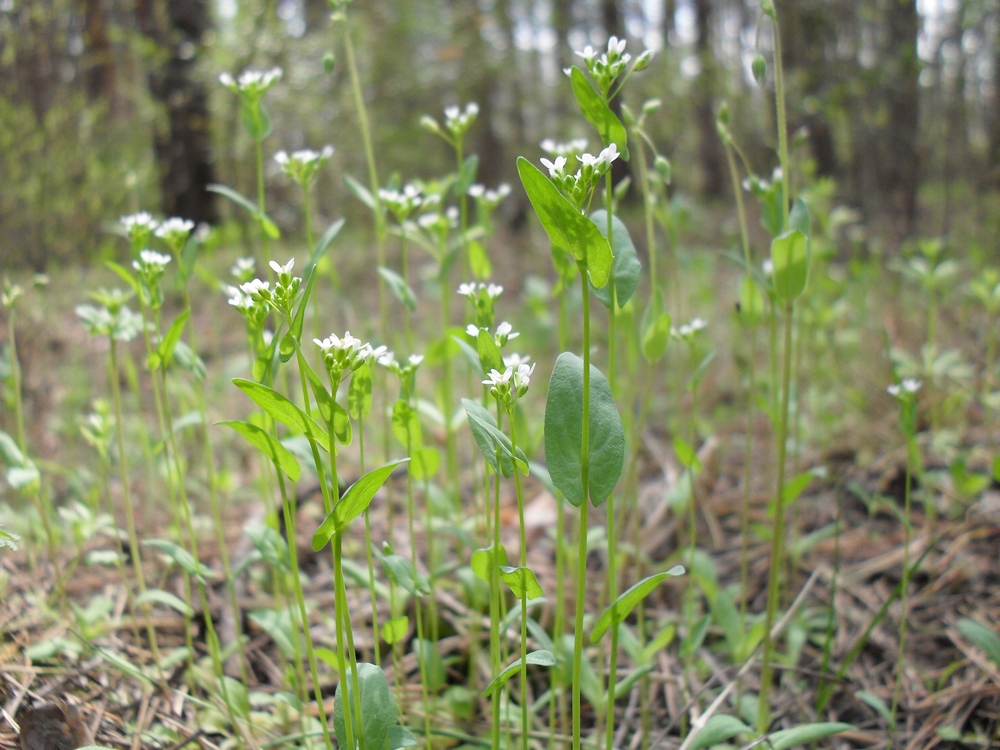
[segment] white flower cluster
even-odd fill
[[[457,106],[452,106],[446,107],[444,111],[446,128],[456,137],[465,133],[475,120],[479,113],[479,108],[478,104],[474,102],[469,102],[463,111]]]
[[[176,217],[172,217],[161,222],[155,231],[155,236],[161,239],[175,252],[179,252],[182,248],[194,226],[192,221]]]
[[[405,221],[413,211],[420,207],[423,202],[421,195],[421,189],[413,183],[409,183],[400,190],[385,188],[380,188],[378,192],[379,198],[389,209],[399,223]]]
[[[120,224],[123,230],[131,242],[134,250],[141,248],[147,243],[150,237],[159,224],[146,210],[120,217]]]
[[[530,384],[530,378],[535,368],[534,364],[527,364],[530,358],[512,354],[508,365],[508,359],[504,359],[505,369],[502,373],[495,369],[491,370],[487,379],[483,380],[483,384],[490,387],[490,394],[504,405],[507,410],[511,411],[519,398],[527,392]]]
[[[294,151],[290,156],[284,149],[274,154],[274,159],[282,168],[286,176],[298,183],[303,189],[307,188],[312,184],[319,169],[332,157],[334,150],[332,145],[326,144],[319,153],[310,149]]]
[[[494,334],[494,340],[498,348],[502,348],[510,341],[520,336],[519,332],[513,331],[511,324],[505,321],[498,325]],[[480,330],[489,330],[486,326],[479,327],[473,324],[469,324],[466,329],[466,332],[470,337],[477,338]]]
[[[353,372],[372,357],[376,352],[369,343],[361,341],[346,331],[343,337],[332,334],[324,339],[313,339],[314,343],[322,349],[324,364],[333,383],[338,383],[343,373],[348,371]],[[379,347],[378,354],[379,358],[386,355],[385,347]]]
[[[904,378],[900,383],[887,386],[887,392],[895,398],[901,400],[911,398],[921,389],[923,383],[919,380],[914,378]]]
[[[677,328],[671,331],[674,336],[685,341],[690,341],[701,331],[707,328],[707,323],[702,317],[696,317],[688,323],[684,324]]]
[[[254,276],[256,268],[256,263],[254,257],[243,257],[238,258],[230,270],[230,275],[237,279],[239,283],[247,282]]]
[[[574,174],[567,173],[567,156],[557,156],[554,161],[543,157],[539,160],[546,167],[553,182],[560,190],[571,194],[578,204],[584,202],[597,180],[601,177],[610,169],[611,165],[620,155],[615,143],[611,143],[596,156],[588,153],[584,153],[576,156],[581,165]]]
[[[138,260],[133,261],[133,268],[141,272],[153,272],[158,271],[161,273],[166,266],[172,260],[170,256],[147,249],[145,249],[140,252]]]
[[[576,51],[576,55],[583,58],[586,67],[597,83],[599,90],[607,92],[616,79],[626,70],[631,57],[625,50],[627,40],[613,36],[608,39],[607,50],[599,56],[596,50],[588,44],[582,51]],[[648,66],[652,58],[652,50],[645,50],[637,60],[633,70],[643,70]]]
[[[228,72],[224,72],[219,75],[219,80],[222,85],[234,92],[246,94],[251,96],[258,97],[273,86],[282,78],[283,73],[280,67],[275,67],[267,71],[253,70],[247,70],[240,74],[238,78],[234,80],[233,76]]]
[[[507,183],[502,183],[494,190],[488,189],[484,186],[480,184],[475,184],[469,187],[467,192],[469,196],[475,198],[480,205],[490,210],[494,208],[511,193],[511,186]]]
[[[540,148],[551,156],[563,157],[568,158],[582,153],[586,150],[588,143],[587,138],[578,138],[565,142],[557,142],[551,138],[545,138],[540,144]]]
[[[502,286],[495,284],[470,282],[460,284],[457,291],[458,294],[466,297],[472,301],[475,301],[479,294],[484,292],[490,299],[495,300],[502,294],[503,290]]]

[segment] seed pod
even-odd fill
[[[766,62],[764,57],[758,53],[754,58],[752,62],[752,73],[758,85],[763,86],[766,79]]]

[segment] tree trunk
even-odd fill
[[[166,107],[168,122],[167,132],[156,136],[155,151],[160,171],[161,207],[166,215],[183,217],[198,222],[215,222],[218,218],[215,195],[206,190],[207,185],[215,181],[211,150],[207,93],[203,84],[194,77],[197,54],[203,34],[210,28],[207,0],[139,0],[137,11],[140,27],[145,35],[170,54],[160,68],[151,70],[148,77],[151,95]]]
[[[702,195],[711,198],[719,198],[723,196],[726,188],[726,172],[724,151],[715,129],[714,97],[715,83],[715,61],[712,47],[711,32],[713,20],[712,0],[696,0],[695,5],[698,37],[696,47],[701,67],[697,89],[698,93],[695,108],[695,117],[699,132],[699,152],[702,170]]]

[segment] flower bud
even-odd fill
[[[644,102],[642,109],[643,114],[646,115],[652,114],[658,111],[662,105],[661,99],[657,98],[653,98]]]
[[[323,65],[324,71],[328,74],[332,73],[334,69],[336,60],[333,52],[329,50],[323,57]]]
[[[423,115],[419,121],[419,126],[431,133],[438,134],[441,132],[439,123],[434,118],[429,115]]]
[[[654,54],[652,50],[647,49],[636,60],[633,70],[635,73],[646,69],[650,63]]]
[[[654,164],[654,168],[657,173],[665,184],[669,184],[671,180],[671,167],[667,158],[659,154],[655,157]]]
[[[763,86],[766,79],[766,62],[763,56],[758,53],[754,58],[751,65],[754,78],[758,85]]]
[[[631,127],[635,125],[636,121],[635,117],[630,108],[626,104],[622,103],[621,106],[621,112],[622,120],[626,127]]]

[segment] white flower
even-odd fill
[[[597,159],[604,165],[609,165],[620,156],[615,143],[611,143],[608,147],[602,150]]]
[[[228,304],[242,310],[248,310],[252,308],[254,303],[253,299],[239,288],[234,286],[229,285],[225,288],[228,296]]]
[[[240,286],[240,290],[244,293],[252,297],[259,296],[270,296],[269,282],[258,279],[254,279],[241,285]]]
[[[888,386],[887,390],[889,394],[897,398],[908,396],[916,393],[922,388],[922,382],[914,378],[905,378],[898,384]]]
[[[481,382],[485,385],[495,387],[508,384],[513,374],[513,367],[506,367],[504,373],[501,373],[495,369],[491,369],[487,379]]]
[[[147,249],[140,252],[140,260],[142,265],[151,266],[156,266],[162,269],[171,262],[171,257],[152,250]],[[137,264],[135,267],[138,268]]]
[[[120,217],[120,222],[122,226],[128,233],[134,228],[144,228],[150,231],[156,229],[157,223],[149,213],[144,211],[141,211],[136,213]]]
[[[486,288],[487,294],[490,298],[494,300],[498,298],[503,292],[503,287],[500,285],[490,283]]]
[[[577,156],[578,160],[582,163],[584,167],[598,167],[601,165],[600,158],[588,153]]]
[[[467,189],[467,194],[475,198],[482,197],[485,193],[485,187],[480,184],[474,184]]]
[[[510,367],[517,368],[530,362],[530,356],[523,356],[516,353],[512,353],[503,357],[503,362],[506,367]]]
[[[548,169],[550,177],[556,177],[562,173],[566,163],[566,157],[562,156],[558,156],[554,163],[545,158],[540,159],[541,163]]]
[[[765,276],[769,277],[773,275],[773,262],[769,259],[765,259],[762,264],[762,269]]]
[[[424,355],[418,354],[411,354],[408,358],[408,362],[410,366],[415,367],[420,365],[424,359]]]
[[[587,45],[582,51],[576,51],[575,54],[581,57],[588,62],[592,61],[596,56],[596,52],[591,45]]]
[[[154,232],[157,237],[162,239],[176,250],[181,246],[195,225],[192,221],[176,217],[172,217],[162,222]]]
[[[218,79],[221,84],[227,88],[231,88],[235,86],[235,82],[230,73],[226,72],[221,72]]]
[[[509,341],[518,337],[520,333],[512,331],[512,325],[505,321],[498,325],[495,336],[498,345],[502,346]]]
[[[386,351],[375,357],[377,363],[380,365],[391,369],[397,366],[393,351]]]
[[[616,36],[611,36],[609,40],[607,49],[608,53],[620,55],[624,52],[626,45],[626,40],[624,39],[618,40]]]
[[[518,390],[518,395],[522,395],[529,385],[531,376],[535,367],[535,364],[529,365],[525,363],[520,363],[514,370],[513,379],[514,388]],[[509,373],[512,368],[508,366],[507,370]]]
[[[473,324],[469,324],[466,329],[466,334],[474,338],[477,338],[480,330],[477,326]]]
[[[290,274],[295,262],[294,256],[283,266],[273,260],[269,261],[269,265],[276,275],[281,276]]]
[[[243,258],[238,258],[230,270],[230,275],[237,277],[241,277],[248,273],[252,273],[255,269],[255,259],[251,257],[241,257]]]
[[[445,107],[444,112],[445,118],[449,121],[456,121],[460,116],[461,112],[458,106],[454,106]]]
[[[458,288],[457,293],[462,296],[471,297],[475,295],[477,286],[474,282],[460,284]]]

